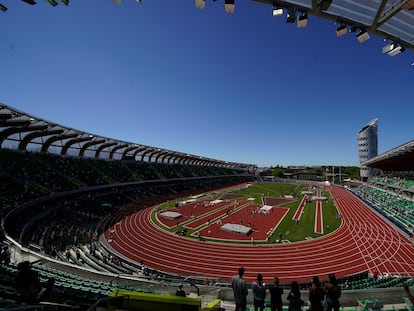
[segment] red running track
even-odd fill
[[[392,275],[405,275],[414,277],[414,245],[407,237],[372,210],[346,189],[335,187],[329,189],[340,214],[343,218],[342,225],[333,233],[316,239],[288,244],[262,245],[244,245],[204,242],[193,239],[180,237],[175,234],[162,231],[150,221],[151,208],[140,211],[114,226],[116,239],[109,243],[115,252],[137,262],[141,260],[150,267],[161,270],[188,276],[197,276],[213,279],[230,280],[240,266],[244,266],[246,271],[245,276],[248,281],[253,281],[258,273],[262,273],[267,283],[276,275],[284,282],[298,281],[305,282],[310,280],[313,274],[325,279],[328,273],[334,273],[339,277],[365,272],[375,267],[382,273],[388,273]],[[108,239],[109,231],[104,235]]]

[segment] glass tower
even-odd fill
[[[366,161],[378,155],[378,141],[377,137],[378,119],[376,118],[364,126],[357,134],[359,155],[360,169],[360,174],[362,181],[367,181],[371,177],[375,176],[377,169],[368,167],[361,164]]]

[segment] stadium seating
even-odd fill
[[[178,164],[142,163],[134,161],[113,161],[64,157],[48,154],[39,154],[0,149],[0,207],[2,216],[9,215],[6,224],[7,234],[27,247],[42,251],[56,260],[105,273],[143,275],[141,267],[129,265],[91,243],[93,237],[124,217],[137,211],[137,206],[144,208],[178,196],[219,188],[252,179],[242,171],[218,167],[201,167]],[[101,298],[105,297],[115,288],[109,282],[91,280],[40,264],[32,267],[39,273],[40,281],[44,282],[49,278],[55,278],[57,287],[63,292],[64,302],[85,309]],[[0,282],[1,287],[0,304],[10,306],[19,301],[19,296],[15,287],[16,266],[1,265],[1,275],[5,275]],[[150,291],[118,282],[116,287],[133,291],[150,292]],[[160,274],[156,273],[145,276],[159,278]],[[87,246],[94,245],[93,251]]]
[[[408,180],[402,180],[398,178],[380,177],[375,177],[366,184],[358,184],[358,186],[351,189],[353,192],[364,200],[370,205],[375,208],[392,222],[408,233],[412,235],[414,226],[414,201],[412,197],[411,186],[414,181]]]

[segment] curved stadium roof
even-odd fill
[[[345,34],[347,31],[355,32],[359,41],[363,42],[369,38],[369,33],[378,36],[388,41],[382,52],[393,56],[407,49],[414,50],[414,0],[296,0],[292,1],[272,0],[250,0],[266,4],[272,7],[274,16],[281,15],[286,11],[288,16],[287,22],[294,22],[307,20],[307,14],[336,22],[338,25],[337,35]],[[237,0],[225,0],[225,8],[226,12],[230,13],[234,12],[234,6],[237,5]],[[206,0],[195,0],[196,7],[204,9]],[[304,27],[307,23],[298,24],[298,27]]]
[[[388,40],[387,45],[383,47],[382,52],[393,56],[407,49],[414,51],[414,0],[295,0],[291,1],[271,0],[250,0],[272,6],[278,10],[278,14],[282,14],[285,9],[291,17],[290,22],[297,22],[296,13],[300,13],[303,19],[307,14],[334,21],[338,24],[338,28],[343,30],[342,35],[348,31],[354,31],[361,42],[369,38],[369,33]],[[224,0],[226,12],[230,13],[234,12],[234,6],[237,5],[237,1],[246,1],[244,0]],[[56,6],[60,3],[68,6],[70,0],[46,0],[51,6]],[[197,8],[204,8],[207,0],[194,0]],[[30,5],[34,5],[38,3],[34,0],[20,0]],[[6,12],[8,8],[0,2],[0,10]],[[122,0],[111,0],[115,3],[120,4]],[[143,0],[136,0],[140,4]],[[342,32],[337,32],[338,36]]]
[[[147,162],[222,167],[247,170],[256,168],[256,165],[223,161],[185,153],[118,140],[80,131],[54,123],[32,116],[8,106],[0,103],[0,148],[5,148],[36,152],[49,153],[81,157],[118,160],[125,159]]]
[[[302,13],[316,16],[336,22],[338,27],[345,26],[346,31],[354,31],[357,35],[361,35],[365,32],[378,36],[387,40],[390,45],[385,47],[382,51],[389,53],[395,48],[400,48],[395,51],[403,51],[405,48],[414,51],[414,0],[304,0],[284,1],[262,0],[252,0],[277,7]],[[398,53],[390,55],[391,57]]]

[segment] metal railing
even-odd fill
[[[127,309],[128,311],[129,301],[129,297],[128,295],[124,295],[122,296],[108,297],[102,298],[96,301],[93,305],[89,307],[86,311],[95,311],[97,307],[101,305],[102,303],[115,302],[122,303],[126,298],[127,302]]]

